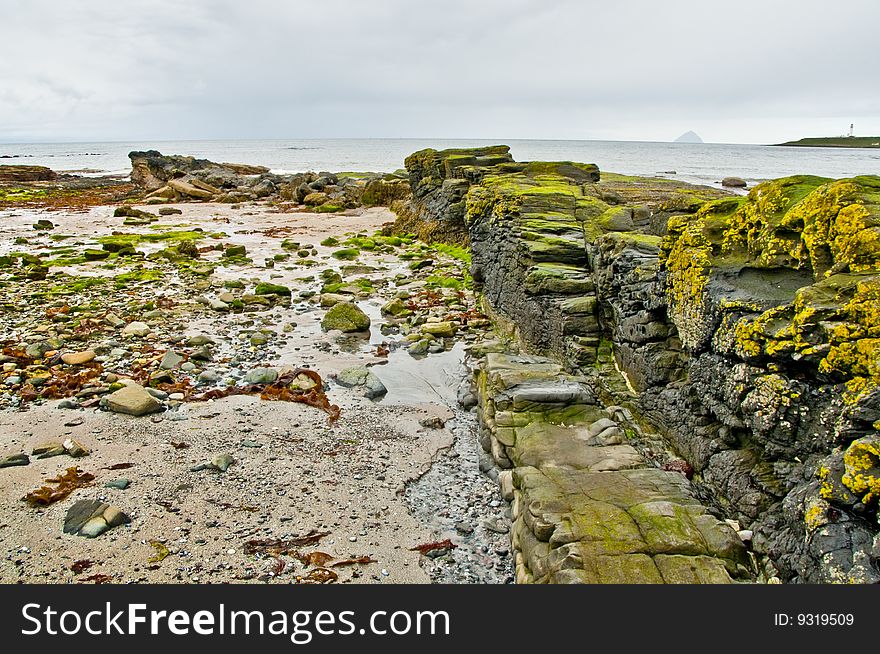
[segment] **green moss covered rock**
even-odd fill
[[[253,294],[260,296],[276,296],[287,297],[291,296],[291,290],[285,286],[266,282],[258,283]]]
[[[349,302],[341,302],[331,307],[327,312],[322,320],[322,328],[327,331],[333,330],[337,330],[348,333],[364,331],[368,330],[371,324],[370,318],[358,307],[354,304]]]

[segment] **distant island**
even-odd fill
[[[783,146],[816,147],[857,148],[880,148],[880,136],[867,136],[863,137],[845,136],[837,137],[815,137],[803,138],[799,140],[776,144],[774,145]]]
[[[674,142],[679,143],[704,143],[701,137],[693,131],[687,131],[676,139]]]

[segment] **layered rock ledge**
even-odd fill
[[[730,583],[731,576],[749,579],[747,551],[731,526],[710,514],[691,492],[690,485],[682,473],[652,468],[631,444],[631,415],[623,407],[600,407],[586,379],[565,375],[560,365],[544,357],[489,354],[477,376],[484,443],[505,470],[499,475],[503,496],[513,502],[513,543],[518,583]]]

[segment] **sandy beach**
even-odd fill
[[[169,204],[182,212],[156,224],[153,232],[223,233],[223,247],[244,245],[249,261],[225,265],[223,250],[201,253],[198,264],[215,263],[210,281],[197,280],[150,256],[168,242],[143,242],[147,263],[132,269],[162,270],[161,278],[136,280],[101,292],[86,287],[39,306],[31,303],[2,324],[6,342],[64,331],[66,325],[46,321],[46,310],[99,300],[103,311],[132,312],[134,303],[155,305],[160,297],[168,309],[146,311],[149,335],[89,339],[104,369],[120,377],[174,349],[196,365],[184,374],[202,389],[236,382],[252,370],[308,368],[320,374],[341,417],[333,424],[322,410],[301,403],[265,401],[249,394],[204,401],[165,401],[167,410],[138,417],[89,408],[63,409],[57,400],[24,402],[12,391],[2,395],[7,409],[0,416],[0,450],[3,454],[30,453],[41,444],[73,439],[90,452],[85,458],[58,456],[0,470],[0,579],[4,582],[266,582],[287,583],[324,581],[324,569],[340,582],[505,581],[510,572],[503,530],[485,531],[481,518],[505,519],[494,483],[480,473],[474,418],[457,406],[456,391],[466,376],[463,347],[451,339],[435,353],[415,358],[399,347],[402,338],[379,309],[393,297],[418,293],[426,285],[392,246],[384,252],[360,250],[354,263],[332,257],[342,247],[319,244],[372,233],[395,217],[386,208],[360,209],[341,214],[283,213],[267,205]],[[12,252],[17,238],[27,237],[27,248],[38,251],[72,242],[89,243],[111,234],[144,233],[143,228],[124,228],[109,206],[83,212],[5,211],[0,240]],[[353,273],[362,281],[355,301],[373,321],[368,332],[347,334],[321,328],[320,270]],[[61,532],[66,512],[76,500],[96,499],[121,509],[132,521],[93,539]],[[212,309],[209,301],[260,280],[292,289],[293,300],[242,312]],[[73,465],[95,478],[65,499],[44,507],[30,507],[22,497]],[[388,388],[381,400],[366,399],[360,387],[347,388],[333,378],[352,366],[369,366]],[[437,459],[451,455],[471,460],[449,475],[450,488],[416,486]],[[117,276],[130,270],[88,261],[62,264],[56,269],[77,278]],[[197,335],[213,340],[213,361],[197,361],[183,344]],[[425,557],[412,548],[452,537],[459,546]],[[235,459],[226,472],[192,469],[222,453]],[[254,545],[258,542],[285,542],[313,534],[308,544],[289,548]],[[36,232],[30,226],[41,217],[53,221],[52,234]],[[3,302],[19,302],[14,287],[5,287]],[[290,240],[311,256],[291,258]],[[104,486],[121,479],[130,482],[125,489]],[[461,263],[445,257],[449,270],[459,270]],[[448,495],[465,500],[457,510]],[[473,302],[469,291],[458,301]],[[264,265],[277,256],[273,269]]]

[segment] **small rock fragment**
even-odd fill
[[[0,460],[0,468],[28,465],[30,462],[29,457],[25,454],[21,453],[7,456],[1,459]]]

